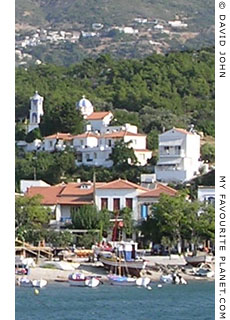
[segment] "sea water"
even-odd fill
[[[151,283],[152,291],[142,287],[119,287],[106,284],[98,286],[97,288],[79,287],[71,287],[66,283],[58,283],[48,284],[47,287],[40,289],[38,294],[36,295],[33,288],[16,287],[15,292],[16,301],[15,304],[15,319],[18,320],[195,320],[214,320],[214,282],[196,281],[198,282],[191,282],[187,285],[164,285],[158,289],[157,284]]]

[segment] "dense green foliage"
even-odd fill
[[[20,240],[32,243],[37,243],[44,238],[43,236],[44,228],[48,226],[50,210],[49,208],[45,208],[41,206],[41,200],[40,196],[30,197],[32,198],[20,196],[16,197],[15,210],[15,236]]]
[[[134,149],[129,147],[130,142],[126,142],[126,143],[121,140],[122,141],[116,141],[114,146],[110,155],[110,160],[114,161],[113,162],[113,165],[117,167],[127,168],[129,166],[129,162],[131,164],[135,164],[137,163],[137,159],[134,153]]]
[[[141,132],[150,133],[152,138],[155,133],[150,131],[155,130],[160,132],[173,126],[186,128],[189,124],[193,123],[196,129],[202,131],[206,134],[214,136],[214,49],[206,50],[177,53],[173,53],[163,56],[154,54],[141,60],[114,60],[108,55],[103,55],[96,59],[84,59],[82,63],[76,64],[66,68],[52,65],[42,65],[26,69],[18,68],[16,72],[16,117],[26,117],[29,109],[29,98],[36,89],[45,97],[44,102],[45,115],[41,121],[47,129],[41,125],[45,133],[53,133],[60,129],[67,131],[79,132],[82,125],[71,122],[67,125],[72,111],[72,117],[81,123],[81,119],[74,110],[75,104],[85,93],[97,110],[110,110],[114,112],[119,124],[124,116],[124,120],[139,125]],[[154,140],[150,137],[150,145],[155,145]],[[53,117],[53,126],[51,124]]]
[[[171,197],[166,195],[161,195],[159,202],[152,207],[152,212],[147,221],[142,222],[141,230],[144,235],[145,239],[158,243],[162,242],[171,248],[181,242],[187,241],[187,243],[194,244],[196,248],[197,244],[204,240],[215,240],[215,210],[213,206],[205,206],[204,204],[197,202],[191,202],[185,201],[185,195],[181,194],[175,197]]]
[[[208,162],[211,163],[215,162],[215,146],[208,143],[205,143],[201,148],[201,156],[203,160]]]

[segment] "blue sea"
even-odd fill
[[[121,287],[104,284],[96,288],[81,287],[71,287],[66,283],[58,283],[48,284],[46,288],[40,289],[39,295],[35,295],[34,288],[16,287],[15,292],[16,300],[15,319],[18,320],[195,320],[214,320],[214,306],[215,302],[214,291],[214,282],[190,282],[187,286],[177,285],[164,285],[159,289],[155,283],[151,284],[152,290],[136,287]]]

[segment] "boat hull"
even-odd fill
[[[145,268],[147,262],[145,261],[123,261],[119,262],[113,259],[101,256],[100,259],[100,260],[103,264],[104,268],[115,274],[119,271],[117,270],[120,269],[119,273],[122,275],[129,275],[138,277],[140,276],[140,272]]]
[[[202,263],[212,263],[213,256],[212,258],[212,256],[208,256],[204,255],[205,256],[198,256],[188,257],[190,256],[185,257],[186,262],[191,265],[196,267],[197,266],[201,264]]]
[[[124,277],[122,276],[118,276],[114,275],[112,276],[108,276],[109,283],[112,285],[119,286],[136,286],[136,279]]]

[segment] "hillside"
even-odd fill
[[[214,45],[214,0],[205,1],[199,0],[115,0],[83,0],[79,1],[73,0],[16,0],[16,65],[32,65],[36,63],[51,63],[68,66],[81,60],[85,57],[96,57],[101,54],[109,53],[115,57],[136,58],[146,57],[154,52],[162,54],[177,50],[181,51],[191,49],[197,49]],[[169,21],[178,21],[182,22],[182,27],[170,27]],[[93,27],[94,23],[101,24],[101,29],[95,32]],[[126,26],[134,29],[126,34],[123,30]]]
[[[174,19],[176,14],[180,16],[184,17],[190,21],[194,28],[199,29],[205,27],[209,27],[214,24],[214,0],[208,0],[204,1],[200,0],[117,0],[83,0],[79,1],[67,0],[16,0],[16,23],[21,24],[27,24],[39,27],[43,25],[44,27],[51,26],[61,27],[66,24],[73,27],[79,24],[90,27],[92,23],[99,22],[106,25],[121,24],[127,24],[136,17],[144,17],[154,19],[160,19],[167,20]]]

